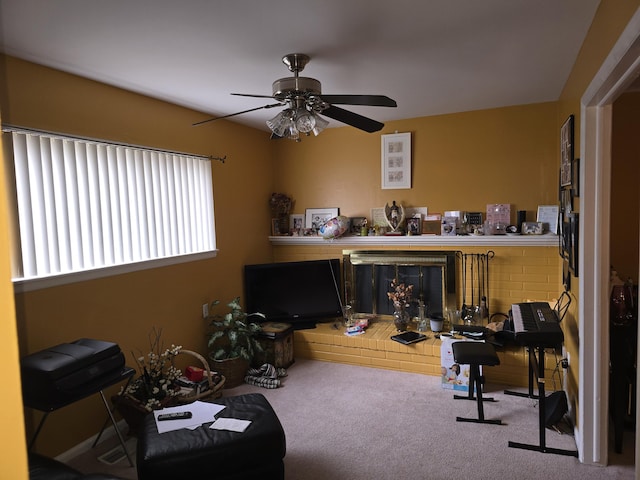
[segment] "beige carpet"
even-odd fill
[[[539,445],[537,401],[531,399],[505,395],[502,388],[487,387],[488,392],[498,403],[485,403],[485,418],[501,418],[506,425],[490,425],[455,422],[456,415],[477,417],[476,402],[452,399],[452,392],[441,388],[440,379],[435,377],[300,359],[289,370],[281,388],[272,390],[246,385],[223,391],[226,396],[259,391],[269,399],[283,424],[287,438],[286,480],[457,479],[574,479],[634,479],[634,433],[625,431],[623,455],[610,453],[610,467],[596,467],[583,465],[573,457],[509,448],[508,441]],[[113,440],[75,459],[71,464],[86,472],[106,471],[135,480],[135,470],[122,461],[111,467],[95,459],[114,446]],[[574,437],[546,429],[547,447],[575,450]],[[490,382],[490,369],[486,374]]]

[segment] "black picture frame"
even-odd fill
[[[568,221],[569,217],[573,211],[573,197],[571,189],[566,188],[561,191],[560,200],[560,209],[563,214],[564,221]]]
[[[574,156],[574,115],[570,115],[561,127],[560,138],[560,152],[561,156],[560,169],[560,187],[570,187],[572,184],[572,171]]]
[[[422,222],[421,218],[417,217],[406,218],[407,235],[422,235]]]
[[[569,249],[570,253],[569,258],[569,268],[575,277],[579,277],[579,213],[572,213],[569,217],[569,243],[570,241]]]
[[[570,223],[562,219],[559,224],[560,231],[559,233],[560,251],[560,255],[563,259],[570,260],[571,250],[571,240]]]
[[[576,158],[573,162],[572,167],[572,181],[571,188],[573,196],[578,197],[580,196],[580,159]]]
[[[563,267],[562,280],[565,291],[570,291],[571,289],[571,275],[569,265],[569,263],[567,259],[563,259]]]

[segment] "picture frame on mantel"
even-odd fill
[[[339,216],[339,208],[307,208],[305,212],[305,228],[309,229],[318,230],[330,219]]]
[[[381,189],[411,189],[411,133],[396,133],[381,136],[382,158],[381,172],[382,182]]]

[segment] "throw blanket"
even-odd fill
[[[277,368],[270,364],[266,363],[259,368],[250,368],[247,372],[247,374],[244,379],[245,383],[270,389],[274,389],[281,386],[281,381],[279,378],[287,376],[286,370],[283,368]]]

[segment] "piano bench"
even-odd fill
[[[482,393],[482,386],[484,383],[484,377],[480,372],[480,366],[495,366],[501,364],[493,345],[484,342],[472,341],[460,341],[452,343],[453,354],[455,362],[462,365],[469,365],[469,391],[468,395],[454,395],[454,399],[477,400],[478,418],[473,418],[457,417],[456,420],[460,422],[489,423],[487,424],[502,424],[501,420],[495,419],[485,419],[483,404],[484,401],[496,401],[492,398],[483,398]],[[476,394],[474,398],[474,387]]]

